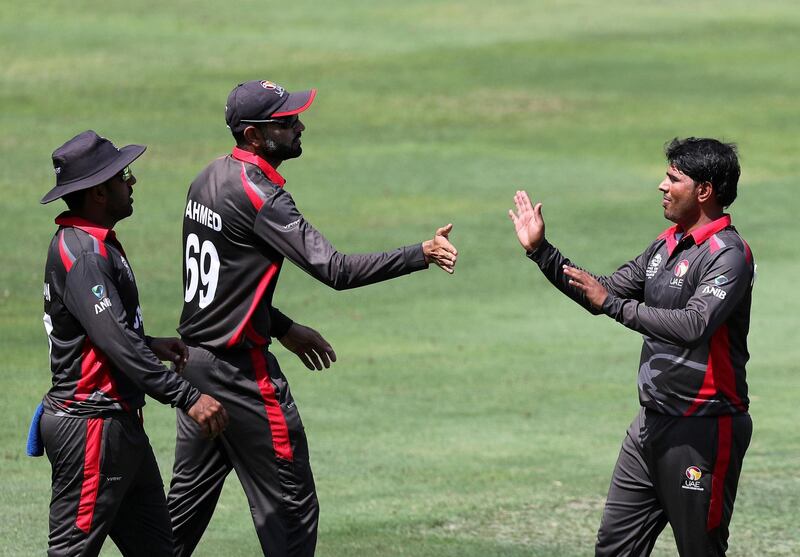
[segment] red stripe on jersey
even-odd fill
[[[262,277],[256,289],[254,297],[250,307],[247,312],[244,319],[236,329],[233,335],[226,345],[228,349],[239,343],[243,335],[253,313],[260,302],[263,295],[270,282],[277,272],[279,267],[277,263],[272,263]]]
[[[729,402],[743,412],[746,408],[737,394],[735,376],[730,356],[729,332],[727,324],[723,324],[712,336],[710,341],[708,361],[703,383],[691,406],[684,415],[689,416],[695,413],[702,404],[713,397],[719,392],[725,395]]]
[[[76,522],[76,527],[88,535],[90,531],[94,512],[96,504],[100,481],[100,467],[103,421],[103,418],[88,418],[86,422],[86,438],[84,460],[83,478]]]
[[[249,180],[246,174],[246,168],[244,164],[242,164],[241,174],[241,178],[242,184],[246,194],[257,211],[259,211],[263,205],[263,201],[259,195],[254,189]]]
[[[266,358],[261,348],[252,348],[250,352],[257,383],[263,399],[271,433],[274,451],[277,457],[287,461],[293,461],[293,454],[289,437],[288,427],[279,402],[275,395],[275,389],[269,377]]]
[[[731,416],[727,416],[720,416],[718,419],[718,442],[717,455],[712,476],[711,497],[708,514],[706,528],[708,532],[720,526],[724,505],[724,486],[730,459],[732,440]]]
[[[74,401],[83,401],[99,390],[118,402],[127,410],[128,405],[121,401],[113,379],[107,357],[94,346],[88,338],[86,338],[81,355],[81,376],[75,391]]]
[[[748,264],[752,263],[753,259],[751,250],[748,244],[742,239],[742,243],[743,243],[745,249],[746,261]]]
[[[730,345],[729,330],[727,324],[723,324],[713,335],[710,342],[709,361],[708,366],[712,368],[717,388],[725,395],[729,402],[741,411],[745,411],[746,407],[742,402],[736,390],[736,380],[730,354]]]
[[[690,416],[695,413],[702,404],[703,403],[715,395],[717,391],[715,384],[715,375],[710,355],[704,378],[703,384],[697,394],[691,406],[685,411],[684,416]]]
[[[68,250],[65,243],[63,231],[59,236],[59,253],[63,264],[67,272],[69,272],[73,264],[74,260]]]
[[[261,335],[256,331],[252,325],[252,322],[248,321],[244,329],[244,335],[253,345],[258,346],[263,346],[268,344],[268,339]]]

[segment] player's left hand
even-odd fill
[[[608,296],[608,292],[602,284],[590,274],[583,270],[565,265],[563,268],[565,274],[570,278],[569,283],[570,285],[583,292],[586,298],[595,309],[602,309],[603,304]]]
[[[278,339],[284,347],[296,354],[299,358],[309,370],[320,370],[330,368],[332,362],[336,362],[336,355],[331,345],[315,330],[297,323],[293,323],[285,335]]]
[[[180,339],[172,337],[154,337],[150,345],[151,350],[160,360],[172,362],[175,366],[175,370],[178,374],[182,372],[188,360],[189,354],[187,347]]]

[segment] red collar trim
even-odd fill
[[[725,213],[723,216],[693,231],[686,236],[691,237],[697,246],[703,243],[716,233],[731,225],[731,216]],[[675,236],[678,233],[683,231],[677,224],[663,231],[657,238],[667,240],[668,246],[671,246],[670,253],[678,241]]]
[[[668,255],[671,256],[678,242],[676,238],[676,233],[680,231],[679,227],[675,225],[662,232],[658,237],[659,241],[662,239],[666,241]]]
[[[110,235],[112,239],[115,237],[114,232],[110,229],[103,227],[85,219],[73,215],[67,211],[61,214],[55,219],[55,223],[60,226],[71,227],[77,228],[91,235],[100,241],[105,242]]]
[[[674,239],[676,233],[680,232],[680,229],[678,225],[673,225],[673,226],[663,231],[656,239]]]
[[[255,154],[236,147],[233,148],[232,155],[235,159],[252,164],[254,164],[258,166],[270,181],[281,187],[283,187],[286,181],[267,161]]]
[[[731,216],[725,213],[723,216],[695,230],[689,234],[694,240],[697,246],[701,244],[718,232],[731,225]]]

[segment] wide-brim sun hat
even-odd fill
[[[52,152],[52,160],[56,176],[56,185],[39,201],[43,204],[51,202],[73,192],[89,188],[109,180],[144,153],[146,145],[131,144],[118,149],[110,140],[100,136],[91,129],[77,135]]]

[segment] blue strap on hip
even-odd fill
[[[31,457],[40,457],[44,455],[44,446],[40,431],[40,422],[43,411],[43,405],[41,402],[36,409],[32,419],[27,440],[27,455]]]

